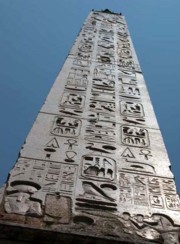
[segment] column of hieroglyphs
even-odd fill
[[[171,171],[169,169],[170,165],[142,74],[130,37],[124,17],[118,14],[113,14],[107,11],[102,12],[92,11],[83,26],[56,81],[51,90],[33,126],[21,151],[19,159],[11,171],[2,202],[3,218],[22,224],[26,221],[30,226],[33,220],[44,228],[48,225],[53,230],[113,239],[119,238],[122,231],[127,234],[132,234],[148,239],[159,239],[162,232],[172,240],[177,242],[176,225],[180,225],[180,205]]]

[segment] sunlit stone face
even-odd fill
[[[31,228],[33,220],[41,228],[63,233],[74,234],[113,240],[121,240],[123,235],[143,240],[160,240],[164,239],[164,243],[178,243],[176,232],[180,223],[180,204],[172,174],[169,168],[170,164],[143,77],[131,40],[124,17],[107,11],[102,12],[92,11],[85,22],[71,50],[65,63],[41,109],[21,151],[20,157],[11,172],[5,191],[1,191],[1,205],[4,210],[2,214],[3,218],[10,219],[15,216],[24,216],[24,223]]]

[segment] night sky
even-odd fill
[[[16,161],[20,149],[56,77],[59,72],[78,33],[86,17],[92,9],[101,10],[106,8],[118,13],[122,12],[125,16],[148,88],[155,111],[163,136],[172,165],[172,170],[175,176],[178,191],[180,192],[180,178],[179,174],[180,168],[179,158],[180,146],[180,65],[179,57],[180,55],[180,0],[174,0],[88,0],[25,0],[0,0],[0,90],[1,114],[0,127],[1,131],[0,136],[0,185],[6,180],[8,173]]]

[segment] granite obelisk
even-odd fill
[[[130,36],[125,19],[122,15],[106,11],[92,11],[87,18],[44,104],[41,109],[33,126],[20,152],[18,160],[10,173],[6,185],[0,190],[0,239],[4,243],[69,243],[76,241],[83,243],[150,243],[178,243],[178,235],[180,223],[180,202],[177,194],[172,172],[170,170],[170,164],[141,70]]]

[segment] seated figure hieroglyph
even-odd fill
[[[31,199],[31,195],[39,190],[37,186],[32,186],[31,183],[25,182],[24,183],[20,182],[13,182],[13,184],[11,186],[11,192],[9,192],[5,199],[5,205],[4,203],[5,211],[8,213],[12,213],[24,215],[39,216],[43,215],[42,214],[42,211],[40,202]]]

